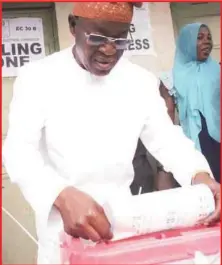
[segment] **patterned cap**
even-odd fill
[[[132,19],[133,13],[133,7],[134,5],[138,7],[139,7],[138,3],[122,2],[75,2],[74,4],[73,15],[86,18],[94,19],[98,19],[117,22],[130,23]]]

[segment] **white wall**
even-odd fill
[[[220,2],[208,2],[200,3],[196,5],[186,2],[188,3],[171,3],[171,8],[175,31],[175,34],[178,35],[180,28],[189,23],[197,22],[206,24],[210,28],[213,39],[213,49],[211,55],[216,61],[221,62],[221,34],[220,11]]]
[[[149,4],[150,13],[151,25],[153,29],[153,35],[155,51],[158,56],[133,56],[132,61],[152,71],[157,72],[164,70],[169,70],[172,66],[175,44],[173,26],[170,7],[170,2],[162,3],[155,2]],[[73,7],[73,3],[67,3],[56,2],[55,4],[57,21],[58,27],[58,34],[60,49],[70,46],[73,42],[72,38],[69,32],[68,23],[68,16],[72,11]]]
[[[72,11],[73,7],[73,3],[71,2],[55,2],[55,7],[57,23],[58,37],[59,41],[59,45],[60,49],[63,49],[69,47],[72,43],[73,39],[70,33],[69,32],[68,19],[68,15],[73,12]]]
[[[170,6],[169,2],[162,3],[154,2],[149,4],[149,9],[151,24],[153,31],[154,48],[157,56],[133,56],[132,61],[141,65],[150,70],[154,72],[169,70],[172,66],[174,54],[175,47],[175,43],[173,25],[171,14]]]

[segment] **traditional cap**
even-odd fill
[[[133,6],[141,7],[142,3],[128,2],[75,2],[74,4],[73,15],[86,18],[94,19],[98,19],[117,22],[130,23],[132,19],[133,13]]]

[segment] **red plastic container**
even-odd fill
[[[61,256],[62,258],[61,263],[66,264],[167,264],[174,263],[193,259],[196,251],[200,251],[206,256],[219,255],[221,250],[220,243],[220,225],[212,227],[201,227],[183,230],[174,230],[151,234],[115,242],[111,242],[107,244],[103,243],[98,244],[95,246],[85,246],[80,240],[71,238],[70,236],[64,235],[63,242],[61,246]]]

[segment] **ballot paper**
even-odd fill
[[[205,184],[201,184],[197,185],[144,194],[134,196],[130,196],[118,193],[114,194],[107,201],[103,206],[107,216],[111,223],[114,236],[113,241],[154,232],[164,231],[165,230],[195,226],[202,219],[206,217],[215,210],[215,204],[213,195],[210,189]]]

